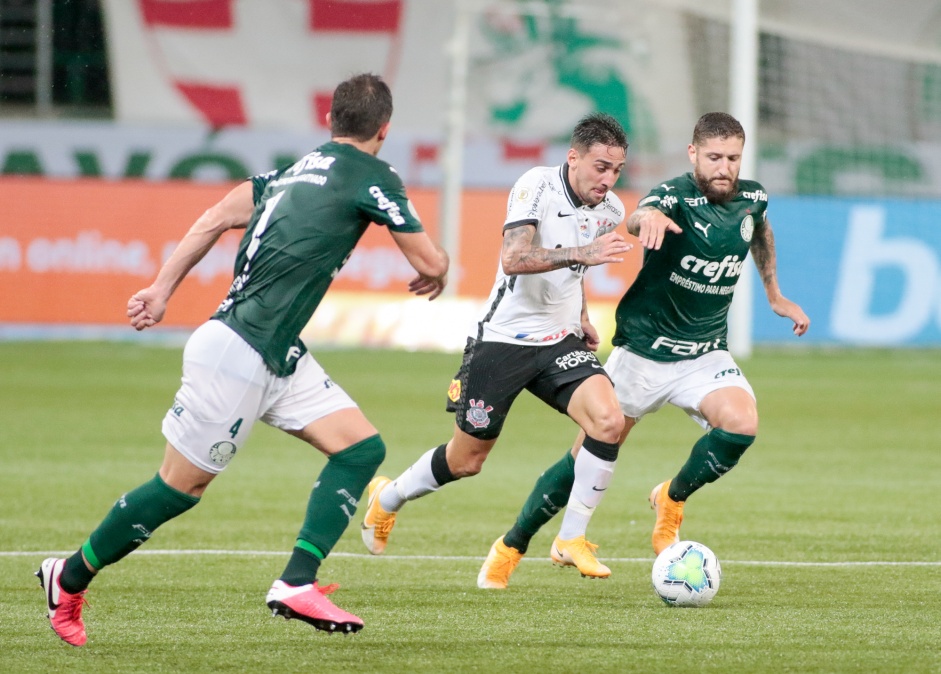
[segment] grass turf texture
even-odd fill
[[[47,550],[75,550],[120,494],[153,476],[163,455],[160,422],[179,383],[180,350],[125,344],[0,343],[0,672],[480,671],[931,672],[941,671],[941,517],[936,485],[941,471],[937,403],[941,389],[941,353],[929,351],[760,351],[743,366],[758,395],[761,424],[758,440],[733,473],[694,496],[687,507],[683,536],[709,545],[722,560],[724,576],[718,597],[704,609],[670,609],[649,588],[651,514],[644,499],[652,486],[677,471],[700,429],[671,407],[643,421],[623,449],[614,481],[588,532],[614,573],[608,581],[589,581],[546,561],[559,518],[538,535],[507,592],[481,591],[474,586],[479,564],[494,539],[506,531],[539,471],[560,456],[575,434],[573,423],[523,394],[482,474],[405,507],[384,558],[364,556],[356,520],[322,568],[321,580],[343,585],[334,600],[363,618],[367,626],[358,636],[328,636],[298,622],[271,618],[262,601],[287,558],[313,481],[325,460],[298,441],[262,425],[197,508],[160,529],[141,552],[106,570],[88,592],[88,646],[77,650],[59,641],[48,627],[35,571]],[[449,438],[452,421],[443,410],[444,394],[460,359],[454,355],[352,351],[317,354],[331,376],[348,390],[383,434],[389,453],[381,472],[395,476],[425,450]],[[218,550],[236,554],[141,554],[145,551]]]

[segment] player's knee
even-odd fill
[[[377,467],[384,461],[386,454],[386,447],[380,435],[376,434],[328,457],[331,462],[370,467]]]
[[[625,421],[623,415],[619,409],[613,408],[593,417],[589,428],[584,429],[587,435],[602,442],[609,443],[618,443],[624,428]]]
[[[446,455],[447,466],[454,479],[459,479],[479,474],[494,442],[475,439],[471,440],[468,436],[463,436],[451,443]],[[446,452],[442,451],[442,457]]]
[[[724,420],[718,427],[729,433],[746,436],[757,436],[758,428],[758,420],[756,414],[741,414],[732,416]]]
[[[455,465],[451,465],[451,471],[456,479],[474,476],[481,472],[486,456],[487,455],[472,455],[470,456],[456,457]]]

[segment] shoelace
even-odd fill
[[[669,504],[663,505],[659,504],[657,506],[659,515],[659,509],[663,507],[663,516],[666,523],[672,528],[678,528],[682,520],[682,511],[680,507]]]
[[[488,576],[497,578],[504,580],[509,577],[515,565],[513,559],[507,555],[499,554],[495,562],[491,566]]]
[[[378,538],[387,538],[394,524],[395,519],[394,514],[386,514],[384,513],[377,516],[374,531],[375,531],[374,535]]]
[[[340,585],[336,583],[333,583],[326,586],[320,586],[319,583],[315,583],[314,587],[320,594],[325,596],[333,593],[339,589]]]
[[[60,602],[59,610],[64,610],[65,616],[69,621],[79,621],[81,618],[81,612],[84,605],[90,605],[85,597],[85,593],[83,592],[76,595],[71,595],[77,599],[70,599]]]

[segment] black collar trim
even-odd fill
[[[578,208],[585,205],[573,189],[568,178],[568,164],[566,163],[560,166],[560,174],[562,183],[565,189],[566,196],[574,208]]]

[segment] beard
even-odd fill
[[[721,205],[729,202],[737,195],[739,182],[737,177],[731,182],[730,187],[727,192],[715,186],[713,182],[702,177],[698,172],[694,171],[694,178],[697,185],[700,190],[710,203]]]

